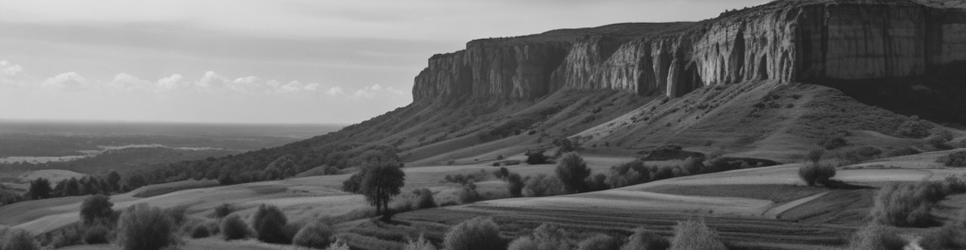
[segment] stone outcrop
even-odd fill
[[[966,10],[958,8],[940,8],[908,0],[806,0],[802,1],[777,1],[758,7],[723,14],[717,18],[700,22],[666,24],[676,28],[656,29],[659,24],[626,24],[585,29],[562,30],[524,37],[478,40],[468,43],[465,50],[433,56],[429,61],[429,66],[416,77],[413,93],[416,103],[445,103],[485,99],[509,100],[537,98],[561,89],[615,89],[646,95],[659,94],[676,97],[702,86],[753,81],[834,83],[845,84],[849,81],[915,77],[945,66],[966,61]]]

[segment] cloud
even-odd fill
[[[23,71],[23,67],[17,64],[14,64],[4,60],[0,60],[0,75],[5,76],[14,76],[22,72]]]
[[[107,83],[107,86],[113,89],[128,90],[143,90],[152,89],[156,86],[153,82],[139,78],[133,75],[126,73],[118,73],[114,78],[114,79]]]
[[[344,90],[340,87],[336,86],[337,87],[331,87],[327,90],[325,92],[326,95],[333,96],[338,96],[345,95],[345,94]]]
[[[67,72],[56,75],[47,79],[40,84],[44,87],[57,89],[62,90],[76,91],[83,90],[89,87],[90,83],[86,78],[79,74],[75,72]]]
[[[200,87],[205,88],[221,87],[226,86],[229,81],[227,78],[212,71],[206,71],[203,75],[199,81],[195,85]]]
[[[360,98],[371,99],[376,97],[385,95],[394,96],[400,96],[406,93],[395,88],[390,87],[386,87],[378,84],[374,84],[357,90],[353,93],[352,97],[356,98]]]
[[[182,85],[182,81],[183,77],[181,74],[171,74],[170,76],[159,79],[157,83],[158,87],[164,90],[172,90],[178,88]]]

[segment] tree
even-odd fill
[[[290,243],[291,239],[285,235],[285,227],[287,224],[287,219],[283,212],[278,208],[274,206],[261,204],[253,216],[252,223],[252,227],[257,235],[257,240],[269,243],[286,244]]]
[[[328,246],[333,243],[332,238],[334,231],[329,225],[320,220],[314,222],[307,225],[300,229],[293,239],[293,244],[297,246],[318,249],[324,249]]]
[[[50,183],[47,179],[42,178],[38,178],[30,182],[29,190],[29,194],[32,199],[44,199],[49,198],[52,190]]]
[[[82,222],[86,225],[91,225],[98,223],[108,224],[109,221],[114,211],[112,210],[113,204],[108,196],[98,194],[89,197],[84,200],[81,206],[80,215]]]
[[[6,238],[6,242],[2,246],[2,250],[36,250],[40,248],[34,239],[33,235],[26,231],[18,230],[8,234]]]
[[[519,174],[515,173],[510,173],[506,178],[508,191],[512,197],[518,197],[522,196],[522,191],[525,185],[524,180]]]
[[[166,214],[159,208],[151,207],[146,204],[137,204],[124,210],[119,219],[118,226],[118,236],[117,243],[123,250],[160,250],[176,244],[175,227]]]
[[[665,250],[670,247],[670,242],[666,239],[654,233],[649,231],[642,227],[638,227],[640,228],[635,229],[633,234],[628,238],[626,243],[619,249],[624,250],[643,250],[660,249]]]
[[[383,215],[383,219],[389,220],[389,202],[393,196],[400,194],[401,188],[405,183],[405,173],[401,170],[401,166],[397,163],[383,163],[369,166],[361,180],[359,192],[365,196],[371,205],[375,206],[378,214]]]
[[[121,181],[121,177],[119,173],[113,170],[107,175],[106,179],[107,183],[109,186],[111,191],[113,192],[117,192],[121,190],[120,181]]]
[[[526,163],[531,165],[544,164],[548,163],[548,160],[543,151],[534,151],[532,152],[528,151],[528,152],[524,154],[527,156]]]
[[[686,221],[680,222],[675,226],[675,234],[671,242],[671,246],[670,250],[692,250],[696,249],[709,250],[726,250],[727,248],[718,238],[718,233],[714,230],[710,228],[702,222],[698,221]]]
[[[556,168],[556,173],[557,177],[562,183],[566,192],[569,193],[574,193],[583,192],[587,190],[585,179],[590,175],[591,171],[587,166],[586,162],[576,153],[571,152],[564,155]]]
[[[219,230],[225,240],[229,240],[244,239],[249,236],[249,231],[248,227],[238,214],[232,214],[222,219]]]

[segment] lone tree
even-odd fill
[[[108,196],[98,194],[89,197],[84,200],[81,206],[80,215],[82,222],[86,225],[92,225],[96,223],[100,223],[109,224],[110,220],[113,215],[114,211],[112,210],[113,204]]]
[[[42,178],[38,178],[30,182],[29,192],[31,199],[44,199],[49,198],[52,190],[50,183],[47,179]]]
[[[358,191],[366,197],[370,204],[376,207],[377,213],[381,214],[384,220],[388,220],[390,216],[388,204],[391,198],[396,195],[400,194],[401,188],[404,184],[405,178],[405,174],[401,169],[401,164],[397,163],[382,163],[367,167],[362,176],[360,186]]]
[[[567,193],[575,193],[587,191],[587,186],[584,180],[590,175],[591,171],[587,166],[586,162],[576,153],[566,153],[562,158],[555,171],[558,178],[563,184],[564,188]]]

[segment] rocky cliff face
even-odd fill
[[[749,9],[725,14],[718,18],[691,24],[667,24],[675,29],[656,29],[654,24],[628,24],[595,28],[558,31],[518,38],[478,40],[468,43],[465,50],[431,57],[427,68],[416,77],[413,93],[416,103],[456,102],[481,98],[507,100],[536,98],[561,89],[618,89],[643,95],[660,94],[676,97],[702,86],[762,80],[785,82],[799,81],[844,84],[850,80],[860,80],[914,77],[945,66],[966,60],[966,11],[958,8],[943,8],[902,0],[808,0],[804,1],[780,1]]]

